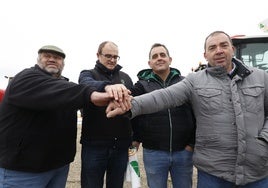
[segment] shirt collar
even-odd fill
[[[227,74],[232,75],[233,74],[236,68],[236,64],[232,62],[233,67],[232,70]]]

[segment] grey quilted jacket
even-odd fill
[[[132,101],[132,117],[141,114],[145,114],[180,105],[187,101],[191,103],[196,117],[196,141],[194,155],[194,163],[197,168],[208,173],[239,185],[243,185],[264,178],[268,176],[268,124],[266,120],[268,111],[268,74],[264,71],[254,68],[245,67],[239,60],[232,59],[236,66],[236,74],[230,78],[226,71],[220,67],[210,67],[204,70],[194,73],[189,74],[184,80],[165,89],[157,90],[141,96],[135,97]]]

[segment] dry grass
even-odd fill
[[[70,166],[70,170],[66,186],[66,188],[80,188],[80,177],[81,161],[81,157],[80,159],[81,153],[81,145],[79,142],[81,131],[81,125],[78,125],[77,147],[77,151],[76,155],[75,160]],[[139,149],[138,154],[138,158],[140,167],[141,179],[141,187],[143,188],[147,188],[146,174],[145,173],[142,158],[142,149]],[[194,188],[196,187],[196,171],[194,168],[193,187]],[[125,188],[131,188],[131,183],[129,182],[125,182],[124,187]],[[168,184],[168,188],[170,188],[172,187],[169,179]]]

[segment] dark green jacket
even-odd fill
[[[143,115],[138,117],[133,120],[134,140],[142,142],[143,147],[149,149],[172,151],[176,151],[184,149],[186,145],[194,145],[195,135],[195,119],[193,115],[192,110],[189,104],[184,104],[184,105],[173,108],[166,109],[153,114]],[[152,91],[170,86],[184,79],[180,74],[179,70],[171,68],[171,72],[165,82],[157,75],[153,73],[152,69],[146,69],[139,72],[138,75],[139,80],[131,90],[133,95],[136,96],[151,92]]]

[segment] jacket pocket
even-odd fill
[[[198,147],[202,149],[213,148],[217,148],[221,145],[219,141],[220,139],[219,135],[217,134],[212,134],[204,135],[196,134],[196,141],[197,139],[195,146],[196,147]]]
[[[257,169],[259,170],[255,172],[262,174],[267,171],[268,163],[268,144],[265,142],[261,140],[257,139],[254,140],[256,141],[247,147],[250,147],[246,150],[248,150],[246,159],[247,163],[246,162],[247,166],[248,166],[253,169]]]
[[[248,112],[257,113],[264,109],[264,102],[263,95],[262,95],[264,91],[264,87],[262,86],[253,86],[255,87],[242,88],[242,92],[244,96],[244,102],[245,108]]]
[[[216,114],[222,111],[222,93],[221,89],[213,88],[199,88],[201,89],[197,89],[197,94],[199,98],[200,102],[200,104],[199,104],[202,111],[207,114]]]

